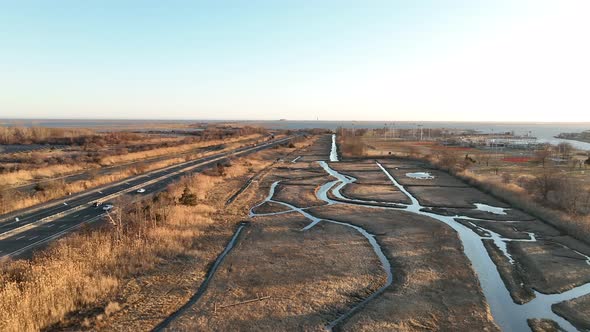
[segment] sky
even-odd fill
[[[545,121],[590,122],[590,19],[590,0],[426,0],[386,1],[308,0],[124,1],[0,0],[0,118],[219,119],[251,119],[417,121]]]

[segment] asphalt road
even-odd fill
[[[87,180],[94,176],[97,176],[110,174],[138,164],[146,163],[146,164],[168,159],[175,157],[184,157],[184,156],[196,153],[205,153],[223,149],[223,144],[194,149],[188,152],[178,154],[173,156],[168,154],[166,155],[155,157],[118,165],[103,167],[85,171],[81,173],[72,174],[64,176],[41,180],[36,181],[22,185],[4,188],[3,190],[17,190],[25,192],[34,192],[37,184],[59,180],[69,183],[82,180]]]
[[[157,193],[187,174],[198,172],[224,161],[232,155],[241,156],[262,150],[286,142],[293,137],[288,137],[253,146],[249,146],[226,152],[217,154],[171,166],[136,176],[104,186],[69,196],[64,199],[43,204],[0,217],[0,258],[6,256],[16,257],[30,252],[36,248],[46,244],[83,225],[100,219],[105,213],[101,206],[94,208],[93,203],[97,201],[106,202],[126,193],[133,195],[145,195]],[[145,192],[140,194],[135,191],[140,188],[144,188]]]

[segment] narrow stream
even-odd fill
[[[274,181],[270,187],[269,194],[264,201],[252,208],[249,213],[250,217],[261,216],[270,216],[293,212],[298,212],[311,221],[308,225],[301,229],[301,231],[307,231],[321,221],[337,224],[354,229],[366,238],[372,247],[380,262],[384,271],[387,276],[386,283],[364,300],[357,304],[326,326],[326,330],[330,331],[341,322],[351,316],[363,307],[367,303],[387,289],[393,283],[393,275],[391,269],[391,264],[383,252],[382,248],[380,247],[373,234],[371,234],[362,227],[344,222],[327,219],[318,218],[307,212],[305,208],[299,208],[288,203],[271,199],[274,195],[276,188],[280,181]],[[252,211],[257,207],[267,202],[274,202],[290,208],[290,210],[270,213],[258,214]],[[330,189],[324,184],[325,192]],[[338,181],[334,181],[329,183],[333,185]],[[329,201],[328,204],[334,204]]]
[[[330,156],[329,158],[331,162],[336,162],[338,161],[338,157],[336,141],[336,134],[332,134],[332,143],[331,147]]]
[[[578,330],[566,320],[554,313],[551,309],[551,305],[590,293],[590,283],[579,286],[559,294],[543,294],[535,292],[536,298],[526,304],[520,305],[513,302],[508,290],[505,286],[494,263],[488,254],[481,239],[492,238],[511,262],[512,258],[508,253],[505,245],[499,244],[511,241],[536,241],[535,234],[529,233],[530,239],[514,239],[504,238],[490,230],[484,229],[490,236],[483,238],[471,229],[454,220],[458,218],[476,220],[465,216],[443,216],[428,212],[422,211],[423,207],[414,196],[409,193],[381,164],[377,163],[377,165],[397,188],[405,194],[411,200],[411,204],[404,208],[386,207],[391,209],[402,210],[430,217],[445,223],[457,231],[466,255],[470,260],[477,275],[495,320],[503,331],[523,331],[530,330],[527,323],[528,318],[543,318],[552,319],[568,332]],[[350,183],[350,179],[330,168],[326,162],[320,162],[321,166],[331,175],[335,177],[342,183]],[[338,185],[333,188],[334,191],[340,190],[343,186]],[[318,193],[318,198],[327,196],[322,193]]]
[[[452,216],[445,216],[425,211],[416,198],[410,193],[380,164],[376,164],[394,185],[410,199],[411,204],[396,204],[388,207],[382,202],[368,201],[347,198],[340,193],[343,187],[354,182],[355,178],[342,174],[333,169],[325,161],[319,161],[320,166],[330,175],[336,179],[321,186],[316,193],[317,198],[325,201],[328,205],[337,204],[363,204],[367,207],[374,208],[401,210],[429,217],[442,222],[454,229],[458,234],[465,254],[469,259],[478,278],[496,323],[504,331],[525,331],[530,330],[527,323],[528,318],[541,318],[550,319],[558,323],[563,330],[570,331],[578,331],[573,325],[550,309],[552,305],[566,300],[573,299],[590,293],[590,282],[559,294],[543,294],[535,291],[535,298],[529,302],[521,305],[514,302],[500,275],[496,266],[484,246],[482,240],[491,239],[512,265],[515,261],[508,251],[506,243],[512,241],[533,242],[537,241],[535,233],[528,233],[529,239],[516,239],[506,238],[488,229],[472,223],[483,235],[482,237],[472,229],[460,223],[455,219],[473,220],[487,220],[458,215]],[[250,211],[251,216],[275,215],[292,212],[298,212],[311,221],[302,231],[307,231],[322,221],[334,223],[354,228],[367,238],[381,262],[384,270],[388,276],[388,282],[377,291],[327,326],[328,331],[352,315],[368,302],[387,288],[392,282],[391,264],[384,255],[380,247],[373,236],[364,229],[358,226],[334,220],[320,219],[309,213],[306,208],[299,208],[287,203],[271,199],[279,182],[272,183],[267,199],[258,205],[268,202],[274,202],[287,207],[291,210],[264,214],[256,214]],[[590,264],[590,257],[575,251],[582,257]],[[333,200],[327,196],[330,191],[339,201]],[[499,214],[505,211],[488,208]],[[478,209],[488,210],[487,206],[478,206]],[[381,206],[374,206],[378,202]]]
[[[211,279],[226,256],[232,249],[244,227],[248,224],[243,222],[239,224],[239,225],[231,239],[209,270],[204,280],[199,287],[196,293],[181,307],[156,326],[152,331],[162,331],[168,328],[170,324],[192,306],[200,299],[205,292]]]
[[[498,215],[505,215],[508,213],[504,212],[511,209],[492,206],[486,204],[478,203],[474,203],[475,207],[476,205],[476,210],[492,213]]]

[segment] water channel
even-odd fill
[[[456,231],[463,246],[464,253],[470,261],[479,281],[496,323],[504,331],[525,331],[530,330],[526,320],[533,318],[550,319],[558,323],[565,331],[578,331],[572,324],[551,310],[551,305],[567,300],[573,299],[590,293],[590,283],[584,284],[564,292],[556,294],[543,294],[535,291],[535,298],[528,303],[518,304],[514,302],[482,240],[492,240],[512,265],[515,261],[508,251],[506,243],[512,241],[520,241],[533,242],[537,241],[535,233],[528,233],[529,239],[513,239],[504,237],[488,229],[471,223],[474,228],[480,230],[479,234],[456,220],[461,219],[474,221],[485,220],[461,215],[445,216],[429,212],[419,202],[404,186],[400,184],[384,166],[376,161],[376,166],[385,174],[392,184],[410,199],[411,204],[396,204],[347,198],[340,192],[343,187],[357,180],[353,177],[342,174],[330,167],[328,163],[320,160],[319,165],[336,180],[323,184],[316,192],[317,198],[329,204],[352,204],[381,209],[391,209],[408,212],[432,218],[446,224]],[[359,226],[334,220],[322,219],[314,216],[305,208],[299,208],[287,203],[272,199],[279,181],[272,183],[268,196],[259,206],[267,202],[275,202],[290,209],[286,211],[256,215],[251,208],[250,216],[265,216],[296,212],[300,213],[311,222],[301,230],[305,232],[321,222],[330,222],[353,228],[364,236],[369,242],[387,274],[387,283],[376,292],[328,325],[328,330],[349,317],[387,288],[393,282],[391,266],[374,236]],[[477,209],[502,215],[506,209],[478,204]],[[329,160],[335,159],[335,134],[332,138],[333,145]],[[577,251],[572,250],[585,258],[590,265],[590,258]],[[329,193],[334,197],[339,200],[331,199]]]

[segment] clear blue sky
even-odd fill
[[[455,120],[590,121],[587,85],[590,76],[587,14],[590,7],[585,0],[406,1],[106,1],[0,1],[0,117],[37,118],[293,119],[354,120]]]

